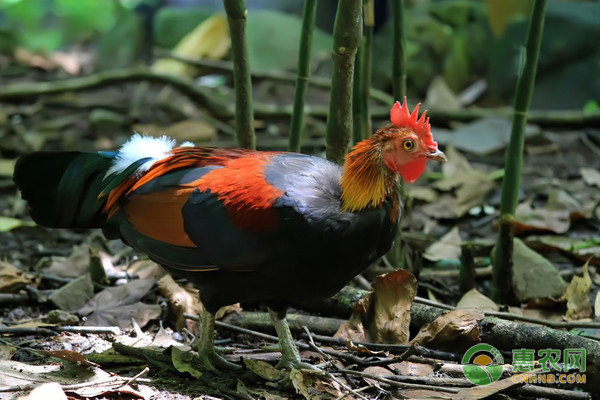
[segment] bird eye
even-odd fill
[[[415,147],[415,142],[411,139],[407,139],[402,142],[402,148],[407,151],[413,151]]]

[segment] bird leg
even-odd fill
[[[215,352],[214,339],[215,315],[206,310],[202,310],[199,316],[200,328],[200,333],[197,341],[195,345],[195,349],[198,353],[198,360],[200,369],[212,372],[218,372],[219,368],[223,369],[238,370],[242,370],[241,366],[228,361]]]
[[[278,312],[272,310],[268,307],[268,311],[277,334],[279,341],[280,350],[282,354],[282,358],[275,368],[291,370],[293,368],[298,370],[303,369],[318,370],[318,368],[310,364],[301,361],[299,351],[294,342],[289,326],[285,317],[281,318]]]

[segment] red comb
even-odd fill
[[[436,150],[437,148],[437,144],[433,139],[430,129],[429,117],[426,118],[426,111],[423,112],[419,119],[418,114],[419,108],[421,103],[418,102],[411,114],[409,111],[406,97],[404,97],[404,106],[398,100],[393,106],[390,113],[390,119],[395,126],[401,128],[408,128],[414,131],[417,135],[425,140],[427,147]]]

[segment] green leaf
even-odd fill
[[[7,232],[19,227],[24,226],[36,226],[35,222],[27,221],[22,221],[22,220],[10,217],[0,216],[0,233]]]
[[[275,11],[252,11],[248,12],[247,27],[247,32],[250,66],[253,71],[269,71],[287,69],[296,69],[298,62],[298,46],[300,38],[301,21],[299,17]],[[313,33],[312,56],[322,52],[331,53],[332,45],[332,36],[315,28]]]

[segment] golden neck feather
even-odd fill
[[[342,192],[341,197],[343,210],[353,212],[359,211],[369,207],[381,206],[386,198],[392,196],[395,201],[399,191],[397,173],[390,171],[385,165],[382,158],[382,152],[383,142],[378,138],[374,136],[355,145],[352,151],[347,155],[341,179]]]

